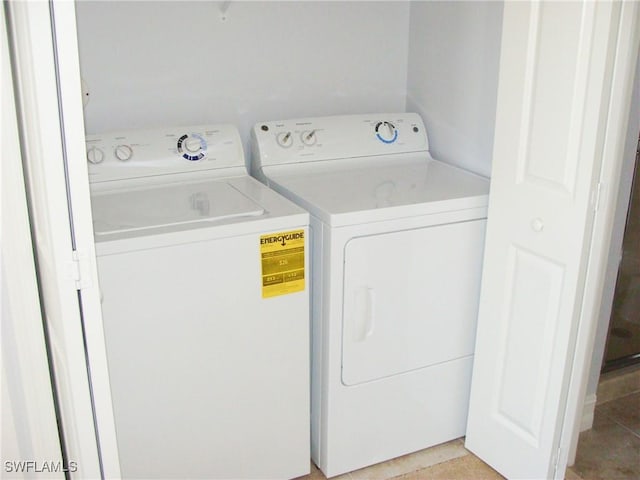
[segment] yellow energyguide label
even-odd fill
[[[260,236],[261,269],[262,279],[262,297],[267,298],[302,291],[305,287],[305,247],[304,229],[285,232],[279,232]]]

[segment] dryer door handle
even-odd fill
[[[356,341],[364,341],[374,333],[375,325],[375,297],[373,288],[365,287],[356,288],[355,295],[356,314],[354,317],[354,336]]]

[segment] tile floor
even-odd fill
[[[601,479],[613,480],[640,479],[640,392],[636,392],[608,402],[598,405],[595,412],[593,429],[581,433],[578,447],[578,451],[575,464],[571,469],[584,480]]]
[[[575,465],[567,470],[565,480],[640,480],[640,391],[596,406],[593,429],[581,433]],[[336,477],[336,480],[463,480],[499,480],[504,478],[483,462],[464,448],[464,439],[458,439],[444,444]],[[298,480],[324,480],[325,476],[312,464],[310,474]]]
[[[416,480],[422,479],[499,480],[504,478],[474,455],[464,448],[464,439],[458,439],[427,449],[397,458],[333,478],[332,480]],[[311,463],[311,474],[300,478],[297,480],[323,480],[327,477]]]

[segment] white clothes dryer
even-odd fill
[[[474,346],[489,187],[488,179],[435,160],[430,156],[427,133],[418,114],[394,114],[343,116],[258,123],[252,131],[253,151],[252,174],[311,213],[312,279],[312,459],[330,477],[463,436],[465,430]]]
[[[180,128],[116,132],[86,137],[92,204],[108,366],[121,471],[124,478],[205,478],[209,479],[290,478],[309,473],[309,295],[306,276],[308,269],[308,213],[247,175],[241,141],[236,128],[230,125],[200,125]]]

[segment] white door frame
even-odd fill
[[[592,358],[583,414],[581,431],[592,428],[597,398],[596,393],[601,373],[611,317],[616,283],[622,255],[622,248],[627,217],[630,204],[630,198],[638,145],[638,137],[640,130],[640,57],[636,62],[636,66],[626,142],[621,172],[617,203],[609,252],[607,269],[595,340],[593,358]],[[574,457],[570,456],[570,466]]]
[[[6,6],[13,46],[13,73],[16,83],[16,99],[19,106],[19,126],[40,290],[56,387],[59,416],[67,462],[75,462],[77,469],[69,474],[71,478],[120,478],[120,473],[104,342],[86,160],[77,39],[74,2],[61,0],[47,2],[6,2]]]
[[[74,1],[54,0],[51,5],[53,31],[56,50],[60,111],[67,169],[68,192],[72,227],[75,244],[75,258],[80,269],[79,298],[83,322],[88,366],[101,463],[104,476],[111,479],[120,477],[120,467],[108,369],[106,347],[102,319],[101,296],[99,286],[87,164],[84,125],[84,117]]]
[[[616,51],[610,54],[613,65],[613,77],[611,82],[609,111],[603,128],[605,132],[597,205],[591,237],[591,246],[587,261],[588,267],[582,299],[581,312],[566,405],[560,445],[561,454],[555,478],[563,479],[567,465],[575,459],[585,399],[587,392],[601,305],[603,296],[623,165],[636,67],[640,50],[640,4],[636,2],[622,2]]]

